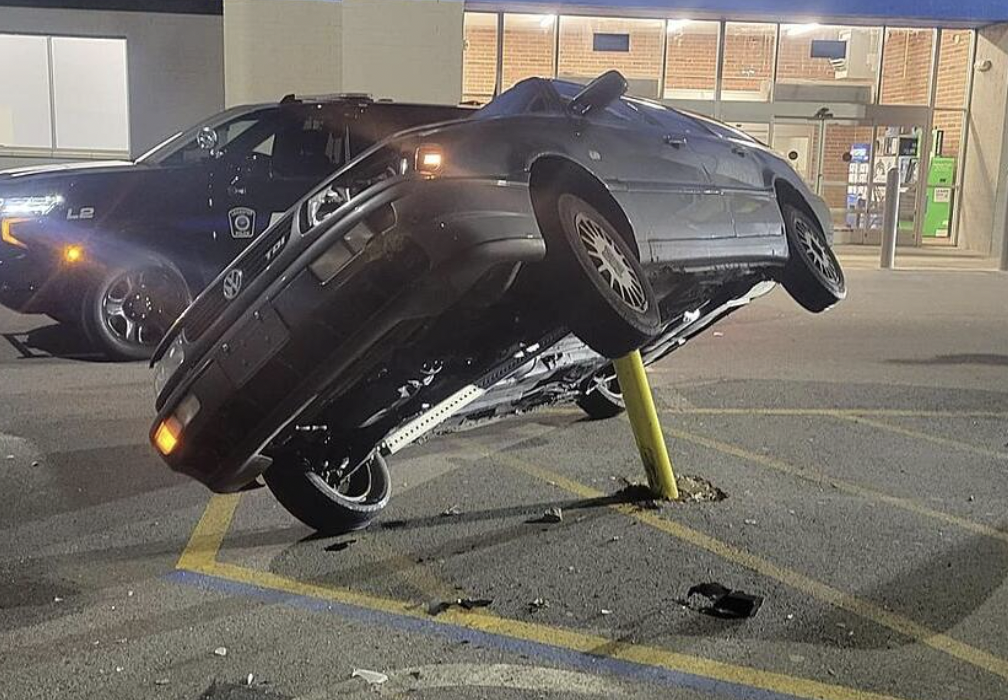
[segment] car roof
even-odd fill
[[[412,102],[402,102],[386,98],[375,99],[371,94],[349,92],[317,95],[297,95],[293,93],[286,95],[279,101],[280,105],[294,104],[309,105],[364,104],[384,105],[419,108],[455,109],[465,111],[472,111],[477,108],[472,105],[447,104]]]

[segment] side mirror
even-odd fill
[[[202,149],[208,151],[213,151],[217,146],[219,139],[217,132],[212,128],[208,126],[203,126],[198,132],[196,137],[197,145]]]
[[[575,96],[569,104],[568,108],[571,113],[579,116],[583,116],[594,110],[603,109],[624,95],[628,88],[628,83],[621,73],[615,70],[610,70],[597,77]]]

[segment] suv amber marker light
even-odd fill
[[[13,235],[11,230],[14,225],[22,222],[29,221],[29,219],[21,218],[4,218],[0,224],[0,238],[4,242],[17,247],[26,248],[26,244]]]
[[[181,431],[181,426],[177,420],[173,417],[169,417],[160,424],[155,433],[154,439],[155,445],[160,452],[164,455],[168,455],[175,449],[179,442]]]
[[[422,146],[417,149],[416,156],[416,171],[427,176],[436,176],[442,169],[444,160],[441,148],[437,146],[429,145],[431,146]]]
[[[69,245],[63,248],[63,257],[66,262],[72,264],[83,261],[84,253],[83,247],[79,245]]]

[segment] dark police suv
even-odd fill
[[[243,106],[229,109],[186,131],[178,133],[133,162],[107,162],[15,169],[0,174],[0,303],[19,311],[47,314],[60,321],[80,325],[94,344],[111,356],[123,359],[146,358],[191,299],[252,241],[317,182],[378,141],[404,128],[459,118],[470,112],[460,107],[390,103],[358,95],[299,99],[289,96],[279,103]]]

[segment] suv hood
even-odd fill
[[[138,166],[130,161],[92,161],[92,162],[56,164],[22,167],[0,171],[0,183],[13,183],[32,176],[45,175],[71,175],[81,172],[122,172],[134,169]]]

